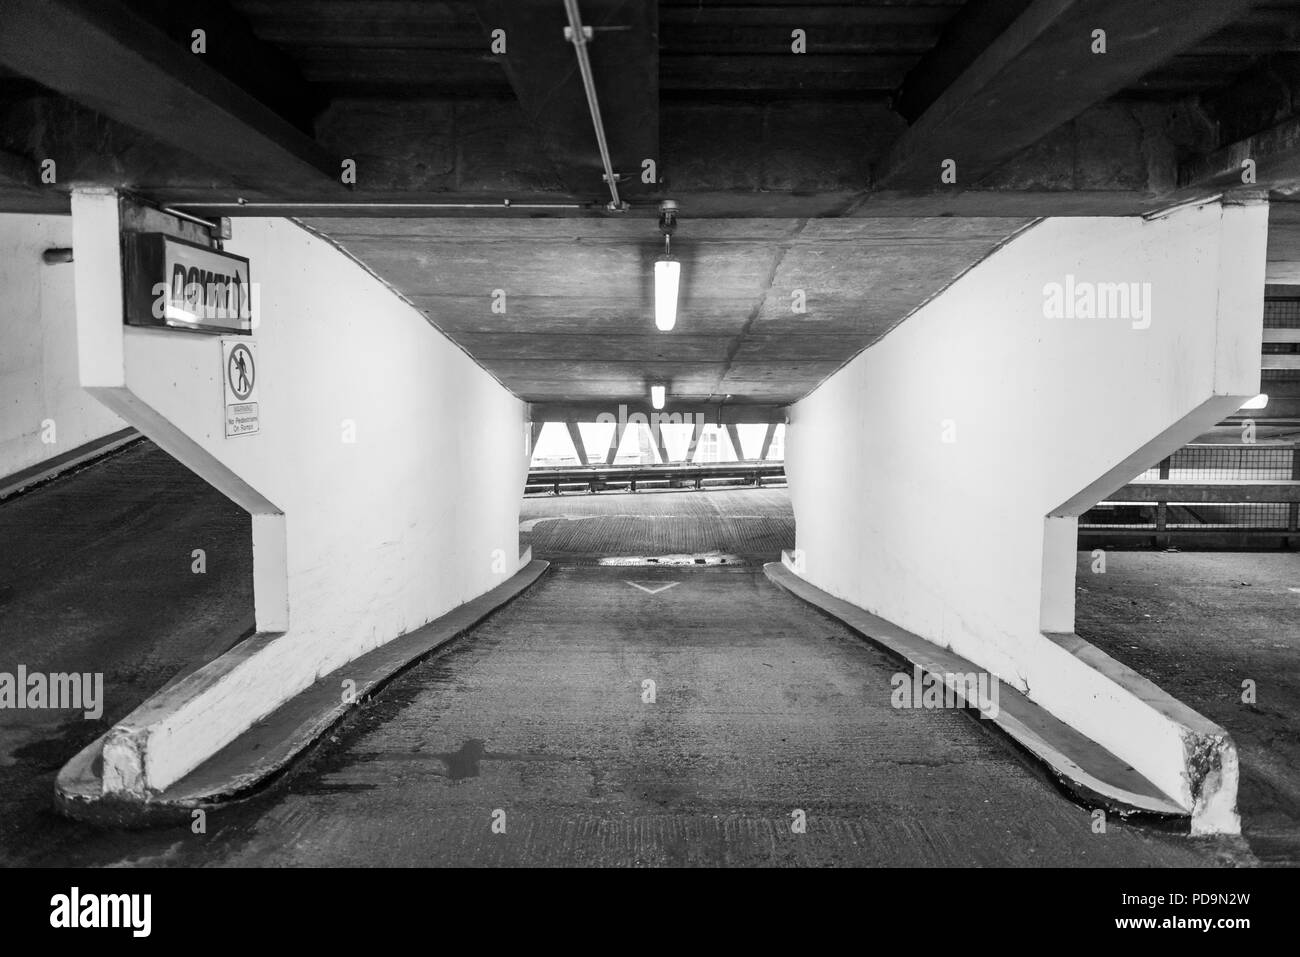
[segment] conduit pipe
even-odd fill
[[[215,202],[199,199],[179,202],[174,206],[203,209],[242,211],[255,210],[379,210],[386,211],[409,210],[509,210],[513,209],[528,210],[570,209],[577,210],[589,208],[585,203],[513,203],[508,199],[498,203],[448,202],[444,203],[424,202],[314,202],[278,201],[254,202],[243,201],[233,202]]]
[[[617,185],[617,177],[613,169],[589,58],[586,48],[589,39],[586,28],[582,25],[577,0],[564,0],[569,22],[569,39],[574,45],[578,64],[592,119],[598,146],[605,172],[604,177],[609,187],[611,198],[607,210],[619,212],[625,211],[628,207],[620,198]]]

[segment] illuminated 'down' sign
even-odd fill
[[[251,333],[253,321],[249,261],[245,258],[157,233],[133,233],[124,237],[124,278],[126,322],[132,325],[170,328],[218,334]]]

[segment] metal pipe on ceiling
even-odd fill
[[[233,211],[262,210],[377,210],[381,211],[416,210],[542,210],[566,209],[579,210],[590,208],[589,204],[575,203],[513,203],[508,200],[498,203],[452,202],[441,203],[427,202],[307,202],[296,201],[236,202],[215,202],[199,199],[174,203],[175,207],[186,207],[207,210],[229,210]],[[172,207],[168,211],[176,212]]]
[[[604,175],[610,191],[611,201],[607,209],[620,212],[627,209],[627,205],[621,200],[617,185],[617,177],[613,169],[590,62],[586,47],[588,36],[582,24],[577,0],[564,0],[569,22],[569,38],[574,45],[578,64],[594,127],[598,146],[605,172]]]
[[[186,213],[178,209],[167,206],[162,206],[159,211],[186,221],[205,227],[211,232],[220,234],[220,224]]]

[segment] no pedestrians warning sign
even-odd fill
[[[260,429],[259,414],[259,404],[257,398],[258,374],[255,356],[255,344],[247,340],[222,339],[222,346],[225,405],[225,434],[226,438],[257,433]]]

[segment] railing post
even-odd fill
[[[1288,512],[1288,530],[1294,532],[1300,530],[1300,503],[1291,503]],[[1300,481],[1300,443],[1292,448],[1292,465],[1291,474],[1292,480]]]
[[[1170,537],[1166,532],[1168,503],[1163,501],[1157,502],[1156,528],[1157,532],[1156,537],[1156,545],[1162,547],[1168,547],[1170,541]]]

